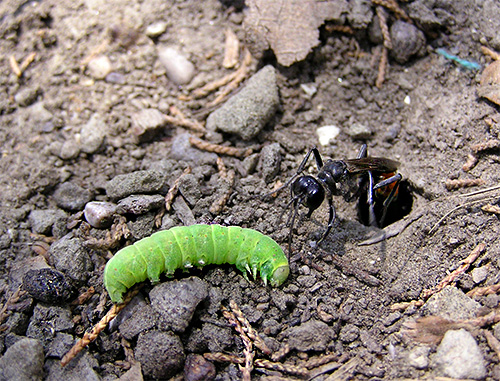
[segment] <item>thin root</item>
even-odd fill
[[[119,304],[113,304],[112,308],[108,312],[92,329],[90,332],[85,332],[83,338],[78,341],[64,356],[61,361],[61,366],[63,367],[69,363],[73,358],[98,337],[99,333],[103,331],[108,326],[109,322],[117,316],[117,315],[130,301],[139,291],[139,287],[137,287],[127,293],[124,297],[123,303]]]
[[[477,179],[449,179],[445,181],[445,185],[448,190],[454,190],[462,188],[477,186],[483,185],[487,182],[483,179],[479,178]]]
[[[190,137],[189,140],[190,144],[198,148],[199,149],[220,154],[237,157],[244,157],[248,156],[254,152],[251,148],[246,149],[242,149],[214,144],[200,139],[195,137]]]
[[[478,161],[478,157],[472,154],[470,154],[467,156],[467,160],[465,164],[463,165],[462,170],[466,172],[470,171],[473,167],[474,168]]]
[[[431,296],[440,291],[447,286],[453,283],[456,278],[461,274],[465,272],[470,266],[485,249],[487,245],[484,243],[479,243],[474,249],[467,258],[462,261],[460,266],[455,270],[444,278],[438,285],[431,289],[425,290],[421,293],[421,298],[424,300],[428,299]]]
[[[165,209],[170,212],[172,208],[172,204],[178,192],[180,180],[186,175],[190,173],[191,173],[191,167],[188,166],[183,172],[175,181],[173,185],[169,190],[166,196],[165,197]]]

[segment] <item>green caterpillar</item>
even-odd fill
[[[266,286],[268,281],[273,286],[279,286],[287,279],[289,272],[289,266],[288,261],[281,247],[272,239],[255,230],[242,228],[234,226],[228,227],[217,225],[191,225],[193,226],[177,227],[156,233],[120,250],[108,262],[104,271],[104,284],[113,303],[121,303],[123,299],[123,294],[132,286],[149,278],[153,283],[159,282],[160,274],[165,273],[171,277],[177,269],[188,269],[194,266],[201,267],[211,264],[233,264],[246,275],[247,270],[255,278],[258,271]]]

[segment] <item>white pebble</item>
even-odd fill
[[[151,24],[147,27],[145,33],[148,37],[153,38],[155,38],[159,36],[165,32],[167,28],[167,23],[165,22],[160,22],[162,21]]]
[[[193,77],[195,73],[195,68],[193,64],[185,57],[176,50],[176,49],[169,47],[160,47],[158,50],[159,59],[165,68],[166,72],[168,78],[177,85],[181,85],[189,83]]]
[[[99,56],[94,58],[88,63],[87,68],[90,76],[96,79],[104,79],[112,70],[112,66],[111,62],[108,57],[104,56]]]
[[[87,203],[84,209],[84,215],[86,220],[92,227],[99,228],[105,228],[111,226],[115,212],[116,212],[117,207],[114,203],[93,201]]]
[[[319,142],[322,146],[326,146],[339,135],[341,129],[336,126],[332,125],[326,125],[328,126],[323,126],[317,129],[316,132],[318,136]]]

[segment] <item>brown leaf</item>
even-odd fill
[[[279,1],[257,0],[247,0],[248,10],[245,17],[245,26],[248,34],[260,44],[259,49],[264,49],[270,46],[274,52],[279,63],[284,66],[289,66],[296,62],[303,60],[313,48],[319,44],[319,33],[318,28],[324,21],[316,16],[316,2],[312,0],[283,0]]]

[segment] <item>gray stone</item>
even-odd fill
[[[43,347],[40,341],[35,339],[25,338],[12,345],[0,359],[0,380],[34,381],[34,380],[43,380],[43,372],[44,356]]]
[[[281,148],[279,143],[273,143],[262,148],[260,155],[260,161],[259,159],[258,169],[261,173],[265,181],[268,182],[272,181],[279,172],[281,163],[281,154],[280,152]]]
[[[390,51],[391,56],[398,62],[402,64],[405,63],[413,56],[420,53],[425,47],[426,42],[424,34],[416,26],[397,19],[390,29],[391,38],[393,47]]]
[[[471,379],[480,380],[485,378],[487,373],[483,356],[477,343],[473,336],[467,330],[462,329],[458,330],[451,330],[447,331],[438,347],[435,355],[432,360],[432,366],[435,370],[436,374],[456,379]]]
[[[167,23],[162,21],[160,21],[152,24],[148,25],[145,31],[146,35],[151,38],[155,38],[159,36],[165,32],[167,28]]]
[[[45,363],[46,376],[45,381],[59,381],[63,380],[72,381],[100,381],[101,379],[94,369],[98,369],[99,365],[96,359],[86,352],[82,352],[84,353],[71,360],[71,363],[62,368],[59,359],[50,359]]]
[[[141,364],[145,376],[157,379],[166,379],[173,376],[183,367],[185,356],[183,347],[179,337],[170,332],[165,332],[154,330],[145,333],[141,333],[138,339],[135,351],[135,357]]]
[[[201,164],[205,163],[210,164],[215,164],[217,158],[217,154],[203,151],[192,147],[188,139],[192,136],[188,133],[181,134],[176,135],[172,141],[171,150],[170,154],[173,159],[178,160],[183,160],[187,162],[191,162],[197,164]]]
[[[342,327],[339,333],[339,339],[344,343],[350,343],[354,341],[359,337],[360,331],[358,327],[352,324],[346,324],[346,325]]]
[[[29,338],[39,339],[46,351],[52,345],[56,333],[71,330],[74,326],[70,310],[60,307],[46,306],[39,304],[34,308],[33,316],[27,330],[26,334]]]
[[[115,200],[134,194],[161,193],[165,191],[166,185],[166,174],[150,170],[144,170],[116,176],[111,180],[106,183],[105,187],[108,197]]]
[[[210,114],[207,120],[206,128],[211,131],[219,130],[238,135],[245,140],[251,139],[257,135],[271,119],[275,114],[279,105],[279,97],[275,70],[271,65],[266,66],[250,78],[244,88],[237,94],[232,97],[220,108]]]
[[[474,318],[481,305],[470,298],[461,291],[454,287],[448,286],[436,294],[429,298],[422,308],[422,312],[426,315],[437,316],[450,320],[464,320]]]
[[[98,114],[94,114],[86,124],[82,128],[80,134],[80,145],[81,151],[87,153],[92,154],[96,152],[100,149],[104,142],[105,138],[107,134],[107,127],[105,123]]]
[[[151,305],[153,309],[159,314],[161,323],[160,324],[163,329],[171,328],[174,332],[184,332],[188,326],[198,304],[208,296],[208,287],[206,283],[197,277],[192,277],[184,280],[163,283],[153,288],[150,293]]]
[[[146,142],[152,140],[163,128],[167,123],[167,121],[163,114],[158,110],[153,108],[144,109],[137,112],[132,115],[132,120],[133,124],[132,133],[138,138],[139,142]]]
[[[118,209],[120,213],[128,213],[136,215],[143,214],[156,209],[160,208],[165,202],[164,196],[158,195],[131,195],[121,200],[118,204]]]
[[[66,222],[67,216],[65,212],[59,209],[47,209],[45,210],[34,210],[30,212],[29,219],[31,226],[33,232],[39,234],[47,235],[51,235],[52,231],[52,228],[58,221],[63,220]]]
[[[64,160],[68,160],[75,159],[80,154],[81,148],[80,143],[75,140],[69,139],[71,140],[67,140],[60,146],[60,150],[57,154],[60,158]]]
[[[429,356],[430,348],[427,346],[417,346],[411,350],[408,354],[408,364],[417,369],[423,370],[428,368],[429,364]]]
[[[28,106],[32,104],[36,101],[39,94],[40,94],[40,90],[39,87],[35,87],[31,86],[26,88],[22,89],[14,95],[14,99],[16,103],[20,106],[24,107]]]
[[[83,244],[82,239],[74,238],[69,234],[68,234],[51,245],[48,253],[54,263],[54,267],[72,279],[78,282],[85,282],[91,274],[90,273],[93,268],[93,264],[90,257],[88,249]]]
[[[372,131],[370,127],[360,123],[352,123],[349,128],[347,132],[349,136],[350,136],[354,139],[367,139],[372,135]]]
[[[125,338],[129,340],[133,339],[141,333],[155,327],[158,321],[158,313],[151,307],[152,306],[148,304],[137,310],[127,319],[122,322],[119,327],[121,333]]]
[[[54,193],[53,196],[58,206],[64,209],[72,211],[79,211],[84,209],[85,204],[92,200],[92,192],[77,185],[73,183],[69,182],[65,182],[58,187]]]
[[[317,320],[310,320],[298,326],[287,329],[283,334],[288,338],[288,343],[291,349],[294,349],[298,351],[317,351],[322,352],[326,350],[328,346],[335,336],[335,333],[332,328],[325,323]]]

